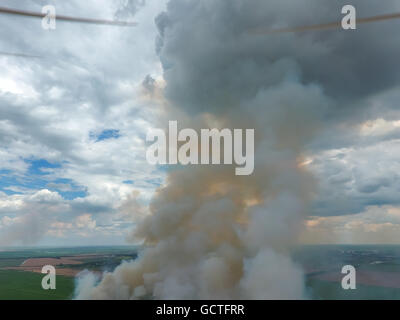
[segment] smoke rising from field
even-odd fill
[[[290,259],[290,249],[296,242],[317,185],[302,164],[307,147],[328,120],[334,121],[360,108],[359,103],[366,95],[388,87],[397,76],[386,64],[397,59],[393,52],[364,52],[367,41],[370,46],[382,41],[382,37],[371,40],[371,34],[362,33],[349,35],[328,33],[323,36],[313,33],[304,35],[288,34],[265,38],[249,35],[249,30],[262,26],[273,26],[289,20],[295,25],[310,17],[310,7],[322,20],[329,21],[340,14],[340,6],[319,1],[281,1],[245,0],[196,1],[171,0],[166,11],[156,19],[160,34],[156,46],[164,67],[165,91],[168,111],[164,121],[177,120],[180,128],[255,128],[255,170],[252,176],[235,176],[233,166],[211,165],[170,168],[165,186],[158,190],[150,205],[150,214],[140,222],[134,232],[135,238],[143,240],[147,246],[136,261],[123,263],[112,273],[107,273],[98,285],[94,277],[84,277],[78,284],[77,299],[131,299],[150,298],[173,299],[261,299],[278,298],[291,299],[304,298],[303,271]],[[386,60],[375,72],[381,76],[380,80],[364,78],[364,67],[386,56]],[[349,43],[362,44],[361,48],[348,49]],[[361,52],[365,55],[360,61],[352,56]]]

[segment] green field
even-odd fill
[[[0,259],[0,268],[10,267],[15,266],[19,266],[25,259],[20,258],[12,259],[6,259],[2,258],[4,259]]]
[[[0,300],[41,300],[63,300],[72,298],[74,289],[74,279],[70,277],[58,276],[56,278],[56,290],[46,290],[42,289],[41,284],[42,278],[46,275],[31,272],[27,272],[11,270],[0,270]]]
[[[38,248],[2,248],[0,252],[0,300],[9,300],[13,299],[26,300],[54,300],[69,299],[73,298],[74,286],[74,277],[56,276],[56,290],[44,290],[41,286],[41,282],[45,274],[16,270],[8,270],[3,268],[20,266],[26,259],[33,258],[57,258],[69,256],[90,255],[82,259],[82,264],[76,265],[58,265],[56,269],[68,268],[101,272],[106,271],[112,271],[124,260],[131,260],[136,258],[137,254],[137,247],[133,246],[99,246],[95,247],[57,248],[44,247]]]

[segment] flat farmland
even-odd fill
[[[41,286],[43,275],[36,273],[12,270],[0,270],[0,300],[7,300],[11,299],[16,300],[63,300],[72,298],[74,290],[74,277],[56,276],[56,290],[44,290]]]
[[[9,299],[19,299],[60,300],[73,298],[75,276],[84,270],[87,270],[101,275],[104,271],[112,271],[124,260],[131,260],[136,258],[137,254],[137,249],[133,247],[86,247],[84,248],[50,248],[7,250],[0,251],[0,300]],[[41,272],[44,265],[53,265],[56,269],[56,290],[44,290],[40,284],[44,276]]]

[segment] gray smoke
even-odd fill
[[[171,0],[166,11],[155,20],[161,33],[156,46],[164,68],[166,106],[168,113],[163,121],[177,120],[181,127],[204,128],[255,128],[255,170],[252,176],[235,176],[231,166],[192,166],[171,168],[165,186],[158,190],[150,205],[150,214],[139,223],[133,234],[148,246],[135,261],[123,263],[112,273],[106,273],[98,285],[94,278],[84,277],[79,283],[77,299],[118,299],[158,298],[167,299],[261,299],[278,298],[291,299],[304,298],[303,272],[290,258],[290,249],[296,243],[316,189],[316,182],[301,164],[310,145],[324,127],[343,120],[355,122],[367,96],[391,88],[400,77],[392,66],[397,62],[400,43],[398,33],[390,39],[379,34],[391,34],[386,23],[366,25],[356,31],[331,30],[297,34],[253,35],[247,31],[260,27],[277,28],[307,24],[313,19],[320,23],[338,20],[343,2],[322,1],[208,0]],[[366,16],[396,10],[396,1],[387,1],[383,4],[375,1],[363,1],[359,11]]]

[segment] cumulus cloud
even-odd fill
[[[370,206],[365,209],[366,210],[356,214],[326,217],[310,217],[305,223],[306,227],[303,232],[301,238],[304,243],[313,244],[346,244],[350,243],[355,244],[398,244],[400,240],[400,211],[398,206],[385,205],[383,206]]]
[[[349,145],[345,148],[331,149],[316,153],[308,165],[319,179],[319,188],[312,213],[323,216],[352,214],[364,211],[368,205],[399,205],[398,191],[400,187],[398,174],[399,170],[398,163],[399,153],[397,153],[399,141],[396,135],[400,132],[396,121],[387,121],[379,119],[365,122],[352,130],[354,140],[358,140],[357,144]]]
[[[80,244],[79,241],[85,241],[85,238],[96,238],[100,234],[109,238],[113,235],[125,232],[108,221],[108,223],[111,227],[104,231],[104,226],[97,226],[96,220],[103,224],[107,223],[108,218],[103,217],[113,214],[114,222],[122,220],[118,215],[118,209],[111,209],[107,207],[102,209],[92,210],[98,205],[87,200],[64,200],[58,192],[53,192],[45,189],[29,194],[19,194],[11,195],[1,194],[0,199],[0,245],[4,246],[11,245],[31,245],[40,241],[43,237],[57,240],[68,239],[76,244]]]
[[[42,212],[29,217],[49,229],[49,233],[38,231],[31,243],[54,243],[54,235],[63,235],[67,237],[79,229],[74,221],[80,215],[90,214],[96,226],[91,234],[91,241],[99,241],[99,235],[114,234],[112,241],[123,243],[128,223],[117,210],[133,192],[140,192],[141,200],[145,202],[161,182],[163,174],[147,165],[145,161],[144,137],[157,105],[151,100],[141,98],[143,79],[150,73],[157,77],[161,70],[154,49],[154,43],[147,38],[157,34],[153,19],[163,8],[163,2],[127,1],[114,2],[106,1],[68,1],[2,1],[3,6],[40,12],[43,5],[54,4],[58,14],[105,19],[134,19],[140,24],[133,28],[124,28],[57,22],[57,29],[53,31],[42,30],[40,19],[2,15],[0,33],[0,50],[24,53],[33,53],[40,58],[21,57],[0,55],[0,188],[3,204],[10,203],[26,208],[27,202],[44,207]],[[3,225],[2,234],[8,244],[26,242],[23,238],[11,237]],[[24,218],[26,212],[22,210],[1,213],[11,219]],[[51,218],[51,224],[42,223],[49,217],[47,213],[58,206],[62,208],[56,218]],[[106,139],[107,132],[119,132],[111,139]],[[52,232],[50,226],[58,226],[58,232]],[[66,206],[70,215],[64,214]],[[61,232],[64,227],[69,230]]]

